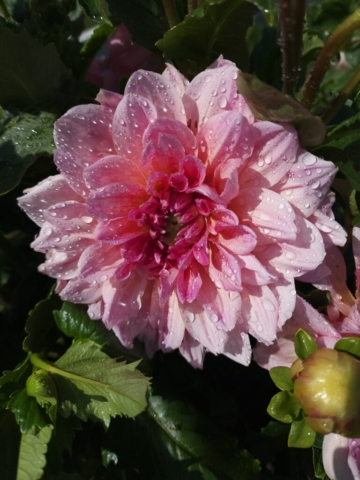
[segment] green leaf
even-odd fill
[[[28,369],[30,365],[29,360],[29,356],[27,356],[23,361],[16,366],[14,370],[10,371],[5,371],[0,379],[0,388],[8,383],[13,383],[17,384],[20,383]]]
[[[334,349],[347,353],[359,359],[360,359],[360,338],[352,337],[348,337],[350,338],[343,338],[337,341],[337,342],[334,347]]]
[[[313,450],[313,462],[315,477],[319,479],[324,480],[326,479],[326,472],[325,472],[322,460],[322,452],[323,436],[319,434],[316,434],[315,442],[314,442],[312,450]]]
[[[51,331],[55,325],[53,312],[60,307],[62,302],[56,294],[50,293],[49,297],[39,302],[34,309],[29,312],[29,316],[25,325],[25,330],[28,335],[24,340],[23,347],[25,351],[34,353],[42,351],[47,344],[49,339],[51,336]]]
[[[338,149],[343,150],[349,145],[355,141],[360,140],[360,113],[356,113],[358,114],[354,115],[338,125],[334,128],[328,133],[324,143],[328,146],[334,147]]]
[[[161,39],[168,28],[168,24],[158,3],[156,0],[107,0],[111,20],[115,26],[123,22],[127,26],[132,36],[133,41],[151,50],[156,50],[154,46],[157,40]]]
[[[12,395],[7,407],[14,413],[16,420],[20,427],[20,431],[24,434],[28,432],[34,425],[40,428],[44,427],[48,422],[42,410],[39,406],[35,398],[28,395],[25,388]]]
[[[0,86],[0,104],[12,103],[19,105],[35,104],[48,97],[58,88],[68,76],[68,71],[61,61],[54,45],[52,44],[43,45],[37,40],[31,37],[25,29],[19,33],[14,33],[2,24],[0,22],[0,44],[7,47],[0,50],[0,63],[1,67]]]
[[[276,26],[278,22],[278,2],[274,0],[255,0],[251,2],[253,3],[259,7],[261,11],[266,19],[269,26]]]
[[[155,436],[156,441],[161,441],[172,456],[179,461],[179,469],[182,464],[187,466],[187,472],[200,472],[204,479],[250,480],[258,478],[260,467],[259,462],[253,458],[248,452],[239,450],[234,438],[226,436],[216,429],[208,419],[204,418],[187,405],[178,401],[170,402],[159,396],[150,396],[148,413],[158,427],[157,431],[162,434]]]
[[[53,380],[49,374],[44,370],[37,370],[27,379],[26,386],[26,391],[29,396],[33,396],[40,405],[41,407],[45,406],[48,414],[54,424],[56,420],[57,406],[57,393],[55,384]]]
[[[336,165],[343,174],[348,178],[352,188],[357,189],[355,190],[360,191],[360,172],[358,160],[353,159],[349,158],[345,161],[336,161]]]
[[[18,470],[16,480],[38,480],[42,478],[44,472],[43,470],[46,464],[46,459],[47,445],[51,438],[53,427],[49,425],[39,430],[34,426],[27,434],[23,434],[21,439],[20,446],[18,466]]]
[[[143,349],[139,348],[134,348],[130,350],[123,347],[112,331],[107,329],[101,321],[97,321],[91,320],[87,314],[86,307],[78,304],[72,304],[68,302],[64,302],[60,311],[55,311],[54,314],[56,323],[59,329],[66,335],[77,340],[91,340],[102,347],[102,350],[110,356],[120,356],[129,361],[139,360],[145,353]]]
[[[288,447],[304,448],[308,448],[312,446],[315,440],[316,434],[309,426],[304,419],[296,420],[292,423],[288,439]]]
[[[245,98],[255,117],[261,120],[268,120],[274,122],[280,122],[291,123],[297,131],[299,136],[300,141],[303,146],[315,146],[321,144],[326,134],[326,128],[320,118],[313,116],[310,112],[294,99],[285,95],[273,87],[261,81],[256,77],[246,73],[240,72],[237,80],[238,90]]]
[[[295,351],[297,356],[302,360],[304,360],[309,357],[312,353],[318,349],[317,345],[310,335],[306,333],[303,329],[299,329],[296,334],[295,339]]]
[[[280,367],[275,367],[271,369],[269,373],[270,373],[271,378],[277,387],[281,390],[287,390],[292,391],[294,385],[290,375],[290,368],[286,367],[284,367],[278,366]]]
[[[74,343],[61,358],[53,365],[45,364],[36,354],[31,357],[33,364],[48,371],[51,375],[56,385],[58,393],[58,408],[60,413],[66,417],[73,413],[82,420],[92,419],[101,421],[105,426],[109,426],[111,417],[118,415],[125,415],[133,418],[146,408],[146,390],[150,381],[136,369],[139,362],[135,362],[131,364],[119,363],[109,357],[101,351],[99,346],[91,341]]]
[[[83,7],[88,16],[97,22],[102,23],[106,22],[107,24],[112,25],[108,17],[104,7],[104,3],[99,0],[79,0],[80,5]]]
[[[301,408],[294,396],[290,392],[286,391],[283,391],[273,396],[267,409],[269,415],[278,420],[284,423],[290,423],[296,419],[300,412]]]
[[[100,49],[107,40],[115,31],[112,26],[107,24],[103,24],[94,30],[91,36],[84,44],[81,50],[81,54],[87,58],[91,58],[95,56],[95,55]]]
[[[186,16],[185,20],[168,31],[163,38],[155,44],[163,52],[164,56],[181,60],[190,60],[196,62],[200,70],[206,67],[222,53],[226,59],[234,61],[239,68],[246,71],[248,67],[249,60],[246,42],[246,34],[248,29],[253,23],[253,16],[257,9],[250,3],[243,0],[206,0],[201,7]]]
[[[0,126],[1,137],[0,138],[0,194],[4,194],[16,187],[29,166],[33,164],[37,157],[44,155],[51,156],[54,149],[53,136],[53,124],[57,117],[53,114],[48,112],[41,112],[37,115],[26,113],[19,114]],[[0,112],[0,119],[5,116],[4,111]],[[0,86],[2,76],[0,74]]]

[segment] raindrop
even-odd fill
[[[308,153],[303,156],[302,161],[306,166],[311,166],[315,164],[317,160],[317,158],[313,155],[309,153]]]

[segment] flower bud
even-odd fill
[[[349,354],[326,348],[317,350],[303,361],[296,360],[291,367],[291,374],[294,381],[294,395],[303,409],[306,421],[313,430],[322,434],[338,433],[347,437],[360,437],[360,404],[359,400],[360,386],[360,362]]]

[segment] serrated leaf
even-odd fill
[[[155,45],[163,52],[164,56],[181,60],[190,60],[195,62],[199,65],[199,69],[206,67],[221,54],[226,58],[235,62],[240,69],[247,71],[249,61],[246,40],[247,29],[253,24],[253,16],[257,10],[252,4],[243,0],[207,0],[201,6],[185,17],[184,21],[169,30]]]
[[[360,359],[360,338],[352,337],[348,337],[350,338],[343,338],[337,341],[337,342],[334,347],[335,350],[341,351],[347,353],[348,353],[359,359]]]
[[[29,360],[29,356],[27,356],[24,360],[15,367],[14,370],[10,371],[5,371],[0,379],[0,388],[6,384],[9,383],[19,383],[22,379],[24,376],[30,365]]]
[[[108,17],[102,2],[99,0],[79,0],[80,5],[83,7],[88,16],[97,22],[100,23],[106,22],[110,25],[112,25]]]
[[[25,29],[19,33],[15,33],[0,23],[0,44],[7,47],[0,50],[0,63],[1,67],[0,86],[0,104],[12,103],[18,105],[33,105],[50,96],[61,85],[68,75],[68,71],[60,59],[55,47],[53,44],[42,45],[39,41],[31,37]]]
[[[156,50],[155,45],[156,41],[162,38],[168,28],[168,24],[158,3],[156,0],[107,0],[107,2],[110,14],[110,18],[114,25],[124,23],[130,31],[133,41],[151,50]]]
[[[318,349],[316,342],[312,338],[309,334],[302,329],[299,329],[295,336],[295,352],[298,357],[303,360],[309,357],[312,353]]]
[[[260,471],[260,464],[246,451],[240,451],[234,438],[224,435],[219,431],[206,419],[190,407],[178,401],[170,402],[159,396],[150,396],[148,413],[161,431],[161,440],[172,457],[187,466],[188,472],[198,472],[202,474],[201,478],[207,479],[248,480],[257,479]]]
[[[40,428],[42,428],[49,423],[44,413],[38,404],[34,397],[30,397],[27,393],[25,388],[13,394],[8,404],[7,408],[12,411],[18,424],[19,424],[21,433],[26,434],[34,425]]]
[[[314,116],[296,100],[283,94],[275,88],[263,82],[256,77],[246,73],[240,72],[237,80],[238,90],[245,98],[255,117],[261,120],[268,120],[274,122],[280,122],[291,123],[297,131],[299,136],[300,141],[303,146],[315,146],[321,144],[326,134],[326,127],[320,118]]]
[[[94,30],[91,36],[84,44],[81,50],[81,54],[87,58],[91,58],[95,56],[95,55],[100,49],[106,41],[113,33],[116,30],[112,26],[107,24],[103,24]]]
[[[355,141],[360,140],[360,113],[356,113],[358,114],[354,115],[338,125],[330,131],[327,135],[324,143],[330,147],[334,147],[338,149],[343,150],[349,145]]]
[[[309,426],[304,419],[296,420],[292,423],[288,439],[288,447],[304,448],[308,448],[312,446],[315,440],[316,434]]]
[[[73,413],[82,420],[92,419],[100,421],[107,427],[110,423],[111,417],[122,415],[134,417],[143,411],[146,406],[146,391],[150,380],[136,369],[139,362],[128,364],[116,362],[101,351],[99,346],[91,341],[74,343],[61,358],[53,365],[46,364],[33,355],[31,358],[34,365],[44,368],[50,373],[57,387],[58,395],[58,409],[65,417]]]
[[[54,424],[56,420],[57,406],[57,394],[56,387],[53,380],[49,374],[44,370],[40,370],[35,371],[27,380],[26,385],[26,391],[28,395],[34,397],[41,407],[45,407],[48,414]]]
[[[292,391],[294,386],[290,373],[290,368],[286,367],[284,367],[278,366],[280,367],[275,367],[271,369],[269,373],[270,373],[271,378],[277,387],[281,390],[287,390]]]
[[[29,316],[25,325],[25,330],[28,335],[24,340],[23,345],[24,350],[28,352],[34,353],[42,351],[46,345],[51,335],[51,331],[54,326],[54,317],[53,312],[60,307],[62,302],[56,294],[50,293],[49,297],[41,301],[29,312]]]
[[[27,434],[23,434],[21,439],[19,455],[18,468],[16,480],[38,480],[42,478],[44,472],[43,470],[46,464],[46,459],[47,445],[51,438],[53,427],[49,425],[39,430],[34,426]]]
[[[37,157],[44,155],[51,156],[54,149],[53,136],[53,124],[57,117],[53,114],[48,112],[41,112],[37,115],[23,113],[16,116],[1,125],[0,130],[1,134],[0,141],[0,195],[6,193],[16,187],[19,183],[26,170],[33,164]],[[1,84],[1,75],[0,77],[0,86]]]
[[[278,420],[284,423],[291,423],[296,419],[300,412],[301,408],[294,396],[288,391],[283,391],[273,396],[267,409],[268,414],[277,420]]]
[[[112,331],[107,329],[101,321],[97,321],[91,320],[87,314],[86,307],[78,304],[72,304],[68,302],[64,302],[60,311],[55,311],[54,314],[56,323],[59,329],[66,335],[77,340],[91,340],[102,347],[103,351],[111,356],[120,356],[129,361],[139,360],[145,353],[141,348],[134,348],[130,350],[123,347]]]

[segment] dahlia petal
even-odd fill
[[[90,162],[83,162],[82,156],[75,156],[70,153],[63,150],[55,150],[54,155],[54,162],[57,167],[65,177],[72,190],[82,197],[86,197],[90,192],[83,179],[83,174],[84,168],[90,164]]]
[[[97,303],[101,298],[101,287],[90,283],[85,280],[79,279],[75,279],[69,281],[66,286],[61,293],[62,298],[73,303],[90,304]]]
[[[78,265],[80,278],[86,279],[91,282],[104,282],[115,272],[116,268],[121,261],[120,252],[118,247],[112,245],[108,245],[101,242],[95,242],[86,249],[84,250],[79,259]]]
[[[161,118],[159,118],[149,124],[144,134],[143,143],[145,147],[149,142],[153,142],[156,145],[160,143],[161,139],[161,135],[167,135],[172,136],[178,140],[183,147],[186,155],[197,155],[197,139],[189,129],[182,123],[176,120]]]
[[[125,95],[118,106],[113,117],[112,124],[112,133],[117,153],[130,159],[135,163],[140,161],[143,147],[142,142],[142,137],[145,130],[149,124],[157,118],[156,110],[153,104],[148,100],[140,96],[129,95]]]
[[[348,441],[349,451],[348,464],[352,473],[353,477],[354,475],[354,480],[360,480],[360,439],[358,438],[356,439],[349,439]]]
[[[151,172],[156,172],[160,171],[169,174],[178,171],[179,164],[185,154],[184,148],[179,140],[173,134],[160,133],[157,139],[157,143],[150,141],[146,145],[142,154],[142,163],[145,169]]]
[[[318,229],[321,232],[325,245],[330,245],[344,246],[346,242],[347,238],[347,234],[345,230],[341,226],[341,225],[334,220],[333,215],[330,217],[318,209],[312,215],[308,217],[308,220],[312,222]]]
[[[214,187],[219,194],[221,199],[227,204],[234,198],[238,195],[239,191],[238,175],[240,164],[241,166],[242,160],[240,159],[228,159],[227,161],[217,166],[214,173],[214,179],[213,183]]]
[[[266,245],[279,241],[295,240],[297,236],[297,228],[295,224],[295,212],[289,203],[278,194],[268,189],[255,187],[240,189],[239,196],[229,205],[236,213],[243,223],[252,228],[256,234],[258,245]]]
[[[207,168],[207,174],[212,175],[216,167],[231,158],[241,158],[243,163],[252,153],[254,143],[257,137],[257,132],[251,127],[246,118],[236,111],[224,112],[210,118],[200,130],[197,136],[200,148],[199,151],[199,158],[204,161]]]
[[[182,98],[185,92],[186,88],[189,84],[189,82],[174,66],[170,64],[166,64],[166,68],[162,74],[163,77],[167,79],[168,82],[172,84],[172,85],[176,90],[180,97]]]
[[[326,475],[332,480],[360,480],[360,462],[357,467],[357,472],[350,468],[349,463],[349,443],[355,441],[337,434],[331,433],[324,436],[322,451],[322,459]]]
[[[132,209],[137,207],[142,203],[146,201],[148,197],[145,190],[141,187],[136,185],[121,183],[116,183],[114,184],[110,184],[95,192],[91,193],[87,200],[87,204],[90,214],[94,215],[99,218],[106,220],[127,216],[128,212]]]
[[[161,74],[142,70],[137,70],[129,79],[125,88],[125,96],[130,94],[135,97],[140,96],[150,101],[154,106],[156,110],[158,118],[165,118],[179,121],[184,124],[186,124],[185,110],[181,99],[177,91],[169,80]]]
[[[185,328],[191,336],[203,346],[213,353],[218,354],[222,353],[227,339],[227,334],[222,330],[218,329],[216,325],[211,320],[207,312],[200,307],[195,303],[180,306],[185,323]]]
[[[285,198],[299,211],[307,218],[317,210],[329,188],[336,173],[337,169],[332,162],[323,160],[309,153],[299,149],[297,156],[297,161],[293,163],[284,180],[273,187],[273,188]]]
[[[78,274],[78,266],[79,252],[75,251],[65,252],[60,252],[53,249],[47,252],[47,259],[45,263],[39,265],[38,270],[43,273],[53,278],[60,280],[66,280],[75,279]],[[61,296],[63,291],[66,287],[61,291]]]
[[[111,134],[112,112],[108,108],[98,105],[82,105],[74,107],[55,122],[54,138],[57,149],[62,150],[72,157],[76,158],[80,158],[84,166],[87,162],[91,163],[104,156],[104,151],[108,154],[114,153],[114,146]]]
[[[296,131],[292,126],[285,124],[277,124],[265,121],[254,124],[253,128],[258,131],[258,138],[255,144],[253,153],[248,161],[247,167],[242,173],[239,179],[240,183],[244,188],[250,185],[254,185],[265,188],[269,188],[278,183],[287,174],[296,158],[298,147],[298,137]]]
[[[280,366],[290,367],[297,358],[294,347],[294,333],[291,338],[279,337],[272,345],[265,345],[262,343],[257,343],[257,344],[253,351],[254,359],[258,365],[268,370]]]
[[[261,286],[266,285],[274,281],[275,277],[271,275],[261,263],[257,259],[254,255],[248,254],[250,255],[242,255],[240,261],[243,266],[241,270],[241,274],[243,283],[254,286]]]
[[[211,66],[205,71],[198,74],[192,81],[186,90],[186,94],[196,101],[197,107],[197,111],[193,113],[191,121],[198,124],[199,128],[209,119],[225,110],[233,110],[237,109],[241,114],[246,116],[253,122],[253,116],[249,108],[243,100],[242,96],[237,93],[237,88],[236,81],[238,74],[238,68],[231,62],[221,59]]]
[[[104,312],[104,304],[102,300],[99,301],[93,304],[90,304],[87,311],[89,317],[93,320],[101,320]]]
[[[189,188],[192,189],[197,187],[202,184],[205,178],[206,172],[205,168],[202,162],[198,158],[188,155],[183,158],[179,166],[179,171],[187,177],[189,184]]]
[[[60,202],[53,205],[44,211],[44,217],[47,222],[61,231],[72,232],[79,235],[87,233],[88,234],[92,233],[97,222],[89,214],[86,204],[70,200],[71,201]]]
[[[180,270],[177,279],[177,291],[179,299],[181,303],[187,302],[189,303],[193,302],[196,298],[200,289],[202,284],[202,280],[196,264],[192,263],[184,270]]]
[[[100,90],[96,97],[94,99],[104,107],[109,108],[113,113],[116,109],[120,101],[123,97],[124,96],[108,90],[102,89],[100,89]]]
[[[36,224],[40,226],[46,221],[43,214],[44,210],[57,203],[70,200],[78,201],[83,201],[81,197],[74,192],[63,175],[57,175],[49,177],[30,189],[26,190],[24,195],[18,199],[19,205]]]
[[[184,337],[182,344],[179,348],[179,350],[182,355],[193,367],[198,368],[202,368],[205,354],[204,347],[197,341],[186,331]]]
[[[229,358],[243,365],[248,366],[251,360],[251,347],[248,335],[238,330],[239,329],[235,329],[228,333],[228,337],[224,347],[224,351],[223,354]]]
[[[279,308],[278,319],[278,323],[277,325],[279,329],[283,326],[288,319],[290,319],[294,310],[296,302],[295,287],[294,280],[292,279],[280,278],[276,283],[269,285],[270,290],[273,292],[277,300]]]
[[[89,189],[95,190],[99,188],[104,187],[112,183],[122,183],[126,180],[126,183],[135,184],[145,187],[146,185],[146,180],[144,174],[139,167],[139,166],[127,158],[113,155],[105,157],[94,164],[84,169],[83,176],[86,184]]]
[[[333,326],[315,309],[301,297],[297,296],[295,308],[293,314],[293,318],[301,328],[310,333],[314,334],[318,344],[322,347],[332,348],[341,337],[341,336]]]
[[[358,299],[360,296],[360,229],[359,227],[355,227],[353,228],[352,237],[352,243],[353,253],[355,261],[355,275],[356,285],[357,289],[356,296]]]
[[[59,252],[62,253],[78,252],[79,256],[86,247],[93,243],[91,235],[84,233],[73,232],[64,230],[53,225],[48,222],[45,222],[42,227],[38,236],[32,243],[31,246],[34,250],[46,253],[50,249],[54,249]]]
[[[101,240],[113,244],[120,244],[144,234],[148,231],[148,227],[140,227],[133,221],[129,221],[128,218],[116,218],[116,219],[100,222],[97,226],[94,232],[94,236],[96,240]]]
[[[210,278],[218,288],[222,288],[229,291],[235,291],[240,292],[242,291],[241,272],[241,264],[238,258],[230,253],[220,245],[213,244],[210,250],[210,260],[208,270]]]
[[[269,245],[256,252],[256,255],[260,262],[276,275],[280,275],[298,277],[309,271],[315,269],[323,260],[325,256],[325,251],[322,238],[316,227],[305,219],[297,216],[296,223],[298,230],[298,234],[295,240]]]
[[[229,250],[236,255],[246,255],[253,251],[256,245],[257,240],[255,235],[253,231],[249,228],[245,226],[239,225],[231,225],[223,224],[219,222],[216,227],[218,234],[216,241],[217,244],[222,246]]]
[[[247,323],[248,332],[252,335],[259,341],[267,345],[271,343],[275,340],[276,336],[278,316],[278,303],[275,296],[272,292],[269,287],[265,286],[244,286],[242,296],[242,307],[241,309],[242,317]]]

